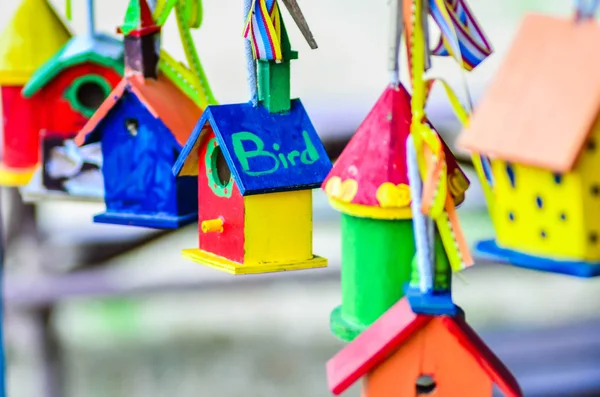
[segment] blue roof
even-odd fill
[[[124,45],[119,39],[103,34],[97,33],[93,35],[87,34],[73,37],[65,46],[39,69],[34,74],[23,89],[23,96],[30,97],[41,89],[57,75],[66,68],[87,62],[93,62],[113,69],[123,75],[124,63]]]
[[[300,100],[296,99],[291,102],[291,111],[284,114],[272,114],[262,105],[254,107],[251,103],[208,106],[183,149],[173,168],[174,175],[189,176],[198,174],[198,150],[208,129],[204,128],[207,123],[211,125],[228,165],[242,195],[248,195],[275,192],[312,189],[320,186],[332,167],[321,141]]]

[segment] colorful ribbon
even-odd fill
[[[443,56],[451,56],[457,59],[464,69],[471,70],[477,66],[492,53],[492,48],[468,6],[463,0],[429,0],[429,10],[431,15],[437,24],[441,31],[441,36],[437,45],[432,51],[432,55]]]
[[[281,42],[281,16],[277,0],[253,0],[251,8],[246,20],[244,32],[244,37],[250,41],[252,45],[253,55],[255,59],[275,61],[280,61],[283,59]]]
[[[423,184],[421,212],[434,220],[451,266],[454,271],[458,271],[472,264],[472,259],[456,213],[456,209],[448,186],[447,175],[447,164],[444,151],[439,137],[426,121],[424,109],[430,86],[429,81],[424,78],[425,70],[425,59],[424,55],[428,50],[426,44],[424,28],[421,23],[424,14],[423,2],[429,0],[413,0],[414,8],[411,24],[412,36],[410,40],[411,65],[413,82],[413,95],[411,107],[413,117],[411,125],[411,134],[414,140],[416,153]]]

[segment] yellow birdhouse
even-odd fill
[[[507,56],[475,112],[466,131],[460,136],[459,145],[481,155],[485,178],[484,182],[491,190],[489,204],[497,240],[479,242],[477,249],[479,253],[519,266],[586,277],[600,275],[600,135],[600,123],[597,118],[600,108],[600,53],[591,50],[600,40],[600,26],[592,20],[578,22],[550,16],[532,15],[526,17]]]

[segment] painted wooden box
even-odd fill
[[[600,165],[600,125],[598,118],[600,103],[596,95],[600,87],[600,76],[597,72],[600,61],[600,54],[589,54],[589,49],[600,37],[600,26],[593,19],[574,23],[571,19],[529,14],[525,19],[511,48],[472,117],[468,127],[459,138],[458,145],[484,156],[485,183],[494,191],[489,206],[496,233],[496,239],[479,242],[477,249],[478,255],[524,267],[585,277],[600,275],[600,177],[597,170]],[[586,62],[572,62],[583,58]]]
[[[160,44],[160,27],[154,25],[150,8],[145,0],[132,0],[129,5],[126,22],[120,31],[125,34],[125,63],[126,75],[94,114],[76,137],[76,143],[81,146],[100,142],[102,147],[102,170],[104,182],[106,212],[95,216],[94,222],[157,228],[178,228],[197,219],[197,180],[193,177],[176,179],[171,170],[181,150],[203,112],[177,83],[158,71]]]
[[[73,165],[83,166],[82,157],[72,140],[119,82],[123,73],[123,42],[106,34],[92,33],[74,37],[56,54],[35,73],[23,89],[23,96],[42,105],[36,113],[40,151],[40,168],[37,172],[43,177],[36,176],[23,192],[31,198],[40,197],[77,197],[101,200],[103,195],[102,185],[98,186],[98,178],[88,179],[89,186],[86,187],[80,174],[85,171],[80,168],[74,170]],[[44,147],[61,140],[70,150],[55,152],[55,156],[49,157],[44,156]],[[66,182],[61,184],[51,183],[47,177],[50,173]],[[73,178],[72,184],[67,182]],[[50,141],[47,145],[44,140]]]
[[[237,104],[208,107],[174,167],[174,174],[181,177],[194,176],[198,178],[198,191],[199,249],[184,250],[184,256],[196,262],[234,274],[260,273],[323,267],[327,265],[327,260],[312,254],[312,189],[318,187],[331,167],[331,163],[313,126],[300,100],[292,100],[290,111],[282,114],[271,113],[264,105]]]

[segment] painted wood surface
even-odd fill
[[[68,40],[71,36],[69,30],[47,0],[22,0],[0,35],[0,85],[15,86],[24,86],[35,71],[56,53]]]
[[[195,220],[197,208],[197,202],[193,192],[197,191],[195,178],[182,178],[177,182],[170,171],[181,147],[168,128],[159,120],[155,118],[135,95],[129,92],[124,94],[99,125],[96,133],[101,135],[105,189],[106,216],[95,218],[99,221],[110,222],[110,213],[120,216],[135,218],[135,215],[179,218],[184,216],[187,222]],[[140,220],[137,224],[145,223],[152,227],[152,221],[144,222]],[[177,223],[171,227],[178,227]]]
[[[0,87],[2,97],[3,115],[3,166],[12,169],[21,169],[26,170],[34,167],[37,163],[39,155],[39,131],[40,127],[39,120],[36,116],[40,113],[40,109],[35,106],[41,104],[37,101],[30,101],[21,96],[22,86],[6,87]]]
[[[313,222],[312,211],[312,191],[308,190],[301,191],[283,192],[248,196],[244,197],[245,211],[245,262],[250,264],[263,263],[284,265],[288,264],[313,260],[312,245]]]
[[[600,87],[600,77],[596,72],[600,64],[600,54],[587,55],[589,46],[600,39],[600,25],[593,19],[574,24],[571,18],[532,14],[524,18],[514,42],[469,122],[469,126],[461,136],[458,143],[463,148],[515,163],[520,163],[562,173],[572,170],[584,145],[598,114],[599,102],[595,94]],[[570,60],[585,58],[586,63],[574,63]],[[544,45],[550,40],[555,44],[549,47]],[[542,143],[544,150],[534,150]],[[550,86],[552,94],[547,94]],[[574,98],[570,102],[564,98]]]
[[[211,168],[212,164],[212,158],[207,158],[208,144],[219,146],[212,131],[208,126],[206,136],[202,138],[203,144],[199,149],[197,166],[198,172],[198,218],[199,226],[206,220],[223,218],[223,233],[204,233],[199,228],[199,248],[203,250],[239,263],[244,262],[245,230],[244,200],[235,182],[231,183],[230,190],[223,196],[219,196],[213,193],[213,189],[220,182],[216,180]]]
[[[411,220],[381,220],[356,217],[342,213],[341,221],[342,235],[342,260],[341,279],[342,307],[334,310],[331,317],[331,329],[336,336],[346,341],[351,341],[378,318],[404,295],[404,286],[409,283],[411,275],[411,262],[415,251],[412,224]]]
[[[397,395],[418,396],[415,376],[426,375],[433,376],[438,394],[445,396],[492,396],[492,382],[496,384],[507,397],[519,397],[523,395],[516,380],[503,364],[469,326],[461,315],[455,317],[418,315],[412,312],[410,305],[406,299],[402,299],[354,341],[348,345],[327,363],[328,382],[331,391],[336,395],[341,394],[350,386],[365,375],[369,375],[365,388],[366,397],[389,397]],[[412,379],[397,376],[403,372],[412,375]],[[469,394],[472,386],[477,393]]]
[[[69,91],[72,87],[78,78],[85,76],[94,76],[105,82],[109,88],[105,95],[105,98],[113,88],[119,83],[121,76],[118,72],[101,65],[90,62],[78,65],[64,70],[57,75],[43,88],[36,94],[45,105],[39,115],[41,128],[49,131],[53,136],[66,137],[78,132],[84,126],[87,121],[89,116],[84,115],[81,111],[76,108],[75,102],[78,101],[76,92],[69,95]],[[96,102],[98,107],[102,100]],[[92,112],[96,110],[95,108],[90,108]]]
[[[385,219],[411,219],[409,184],[406,165],[406,139],[410,132],[411,110],[410,106],[411,96],[401,84],[398,88],[388,87],[382,94],[338,159],[322,186],[330,198],[333,206],[340,211],[358,216]],[[449,148],[444,145],[448,163],[448,179],[450,191],[457,203],[464,201],[464,194],[469,185],[469,181],[458,165]]]
[[[209,105],[174,167],[173,172],[179,175],[197,175],[195,155],[190,156],[197,146],[204,124],[209,123],[213,129],[225,156],[228,165],[242,195],[317,188],[331,168],[331,163],[313,126],[300,101],[296,99],[292,103],[291,112],[284,114],[272,114],[263,106],[254,107],[251,103],[214,106]]]

